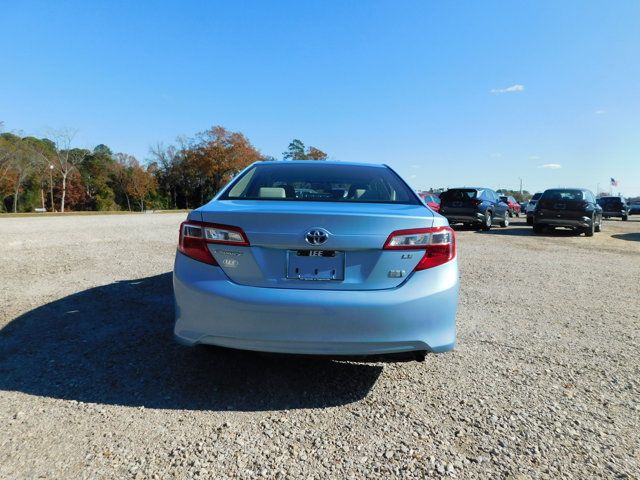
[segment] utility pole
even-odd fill
[[[518,179],[520,180],[520,190],[519,188],[520,195],[522,195],[523,189],[523,183],[522,178]]]

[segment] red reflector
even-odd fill
[[[456,252],[455,245],[455,241],[449,244],[434,245],[427,248],[424,255],[413,270],[418,271],[427,269],[444,264],[452,260],[455,256]]]

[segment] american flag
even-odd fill
[[[616,187],[618,186],[618,182],[612,177],[610,180],[611,185],[612,187]]]

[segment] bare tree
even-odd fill
[[[51,132],[51,136],[55,146],[55,152],[53,166],[60,172],[62,183],[61,194],[60,211],[64,213],[67,182],[67,177],[82,161],[85,157],[86,151],[78,149],[71,149],[71,143],[76,134],[76,131],[65,129]]]
[[[173,145],[166,146],[162,143],[158,143],[150,147],[150,153],[159,168],[159,175],[163,184],[164,184],[170,199],[170,207],[172,202],[174,208],[177,208],[177,192],[179,184],[179,180],[176,171],[176,166],[180,160],[180,151]]]

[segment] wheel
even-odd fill
[[[542,225],[533,223],[533,231],[536,235],[537,234],[543,233],[544,229],[544,228]]]
[[[490,211],[485,212],[485,218],[484,223],[483,223],[481,228],[485,231],[489,231],[491,229],[492,223],[492,215]]]
[[[533,225],[533,218],[532,218],[528,216],[527,217],[526,221],[527,225]]]
[[[592,218],[591,225],[583,230],[586,237],[591,237],[594,235],[595,229],[595,218],[596,217]]]
[[[508,210],[508,215],[509,217],[513,217],[514,216],[514,212],[512,210]]]
[[[510,215],[508,215],[505,211],[505,215],[504,218],[500,223],[500,227],[505,228],[509,226],[509,219]]]
[[[520,216],[520,212],[516,212],[515,215],[518,219]]]
[[[602,219],[595,227],[595,232],[601,232],[602,230]]]
[[[627,221],[628,219],[628,215],[623,215],[622,217],[622,221]]]

